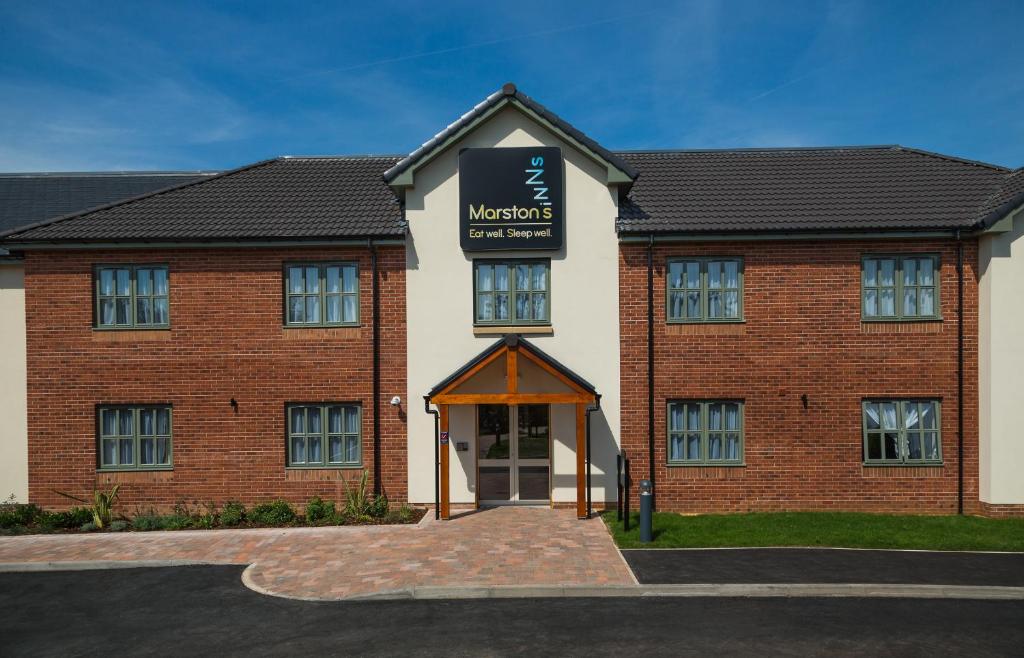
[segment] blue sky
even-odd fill
[[[0,0],[0,171],[147,169],[224,169],[281,154],[406,153],[508,80],[611,149],[764,147],[897,143],[1015,167],[1024,165],[1024,1],[765,2],[740,0],[660,3],[552,2],[237,2],[36,2]]]

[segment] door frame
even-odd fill
[[[498,405],[493,406],[507,406],[509,414],[509,477],[510,497],[508,501],[480,500],[480,455],[479,445],[480,436],[479,415],[481,406],[492,406],[492,405],[473,404],[474,412],[475,503],[478,510],[482,503],[491,506],[519,505],[528,506],[553,506],[552,486],[553,480],[553,450],[554,444],[552,410],[552,404],[542,403],[534,406],[546,406],[548,410],[548,460],[527,459],[525,466],[542,465],[538,462],[546,461],[548,471],[548,499],[519,500],[518,474],[519,458],[518,413],[520,404]]]

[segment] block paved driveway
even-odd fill
[[[423,586],[462,587],[519,586],[581,586],[632,585],[636,583],[600,518],[580,522],[571,510],[518,507],[502,507],[466,514],[446,522],[435,521],[431,512],[419,525],[316,528],[151,532],[0,537],[0,563],[127,561],[152,562],[174,561],[213,564],[250,564],[243,578],[247,585],[263,593],[302,599],[341,599],[372,595]]]

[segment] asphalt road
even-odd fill
[[[638,580],[643,584],[752,583],[843,583],[1004,586],[1024,587],[1024,553],[986,553],[780,548],[765,549],[646,549],[624,550],[623,554]]]
[[[726,599],[722,598],[592,599],[528,599],[311,603],[264,597],[240,585],[240,567],[209,566],[95,571],[0,574],[0,656],[146,655],[444,655],[755,655],[1024,655],[1024,602],[870,599]]]

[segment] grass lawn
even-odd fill
[[[602,514],[620,548],[671,548],[809,546],[910,549],[1007,551],[1024,551],[1024,519],[992,519],[969,516],[930,516],[815,512],[720,514],[689,516],[663,512],[654,514],[654,542],[640,544],[638,514],[633,514],[630,531],[624,533],[615,511]]]

